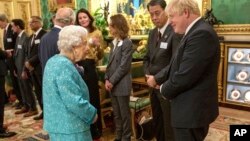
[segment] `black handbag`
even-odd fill
[[[145,141],[149,141],[153,139],[154,137],[154,132],[152,131],[153,129],[153,119],[151,115],[149,114],[150,113],[144,110],[140,110],[142,111],[136,112],[136,117],[135,115],[136,121],[135,119],[136,123],[136,139],[138,140]],[[134,103],[139,105],[140,105],[140,104],[137,103],[141,100],[139,99]],[[138,109],[140,109],[140,108],[138,105]],[[136,105],[135,106],[136,108]]]
[[[153,139],[154,138],[153,125],[153,121],[152,117],[148,119],[147,119],[142,123],[138,123],[137,126],[137,139],[140,140],[145,141],[149,141]]]

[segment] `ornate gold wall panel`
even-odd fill
[[[16,13],[15,17],[18,18],[22,19],[25,23],[25,28],[27,32],[28,30],[30,34],[31,33],[28,25],[29,18],[31,17],[31,3],[30,1],[26,1],[20,0],[16,2],[16,8],[14,10],[15,14]]]
[[[0,0],[0,13],[4,13],[10,18],[8,19],[12,19],[14,16],[14,12],[13,11],[14,7],[14,3],[13,0]]]
[[[0,0],[0,13],[4,13],[8,16],[9,20],[16,18],[20,18],[24,20],[25,24],[26,30],[28,33],[31,33],[31,31],[28,26],[28,21],[30,17],[30,16],[34,15],[39,16],[41,16],[40,0]],[[0,47],[2,47],[2,38],[3,32],[2,34],[2,29],[0,29]]]
[[[218,25],[215,25],[214,27],[216,31],[219,35],[249,35],[250,33],[250,24],[222,24]],[[206,10],[206,9],[210,9],[214,7],[212,7],[212,2],[221,2],[218,0],[202,0],[202,14],[204,14]]]

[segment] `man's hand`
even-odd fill
[[[25,63],[25,67],[30,71],[34,70],[34,69],[31,64],[27,61]]]
[[[21,78],[24,80],[28,79],[28,75],[26,71],[22,71]]]
[[[157,84],[153,75],[146,75],[147,81],[148,86],[154,88]]]
[[[105,82],[105,86],[106,90],[110,92],[112,90],[113,86],[112,82],[111,84],[109,80],[106,80]]]
[[[14,50],[13,49],[9,49],[4,51],[6,52],[8,58],[12,57],[13,55]]]

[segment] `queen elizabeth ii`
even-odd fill
[[[87,40],[87,35],[88,33],[86,29],[80,26],[72,25],[64,27],[60,32],[59,37],[58,42],[57,42],[60,53],[56,55],[49,59],[45,67],[43,79],[43,91],[44,113],[44,128],[49,134],[51,141],[91,141],[90,124],[96,121],[97,117],[96,108],[92,106],[89,102],[89,92],[87,86],[75,67],[75,63],[80,60],[84,59],[88,51]]]

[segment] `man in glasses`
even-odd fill
[[[38,55],[38,49],[40,42],[40,40],[42,37],[46,32],[42,27],[43,26],[42,19],[38,16],[32,16],[29,22],[29,25],[31,29],[34,33],[29,37],[29,40],[27,49],[26,54],[25,67],[24,69],[30,72],[32,83],[35,89],[36,96],[41,110],[43,110],[42,99],[42,70],[40,62]],[[43,118],[43,113],[42,113],[38,116],[33,118],[36,120],[39,120]],[[34,114],[32,113],[27,113],[26,116],[31,116]]]
[[[151,19],[155,27],[149,34],[148,42],[147,47],[147,53],[144,58],[144,70],[147,81],[148,86],[151,88],[150,93],[151,104],[153,116],[154,125],[153,129],[155,129],[155,136],[158,141],[170,141],[174,140],[173,137],[173,132],[172,128],[170,124],[170,104],[168,100],[164,99],[162,95],[159,94],[159,90],[154,87],[161,84],[166,80],[166,71],[168,70],[168,66],[172,57],[176,50],[179,41],[177,37],[174,33],[172,27],[168,24],[168,20],[167,15],[165,11],[166,6],[166,2],[163,0],[151,0],[147,6]]]

